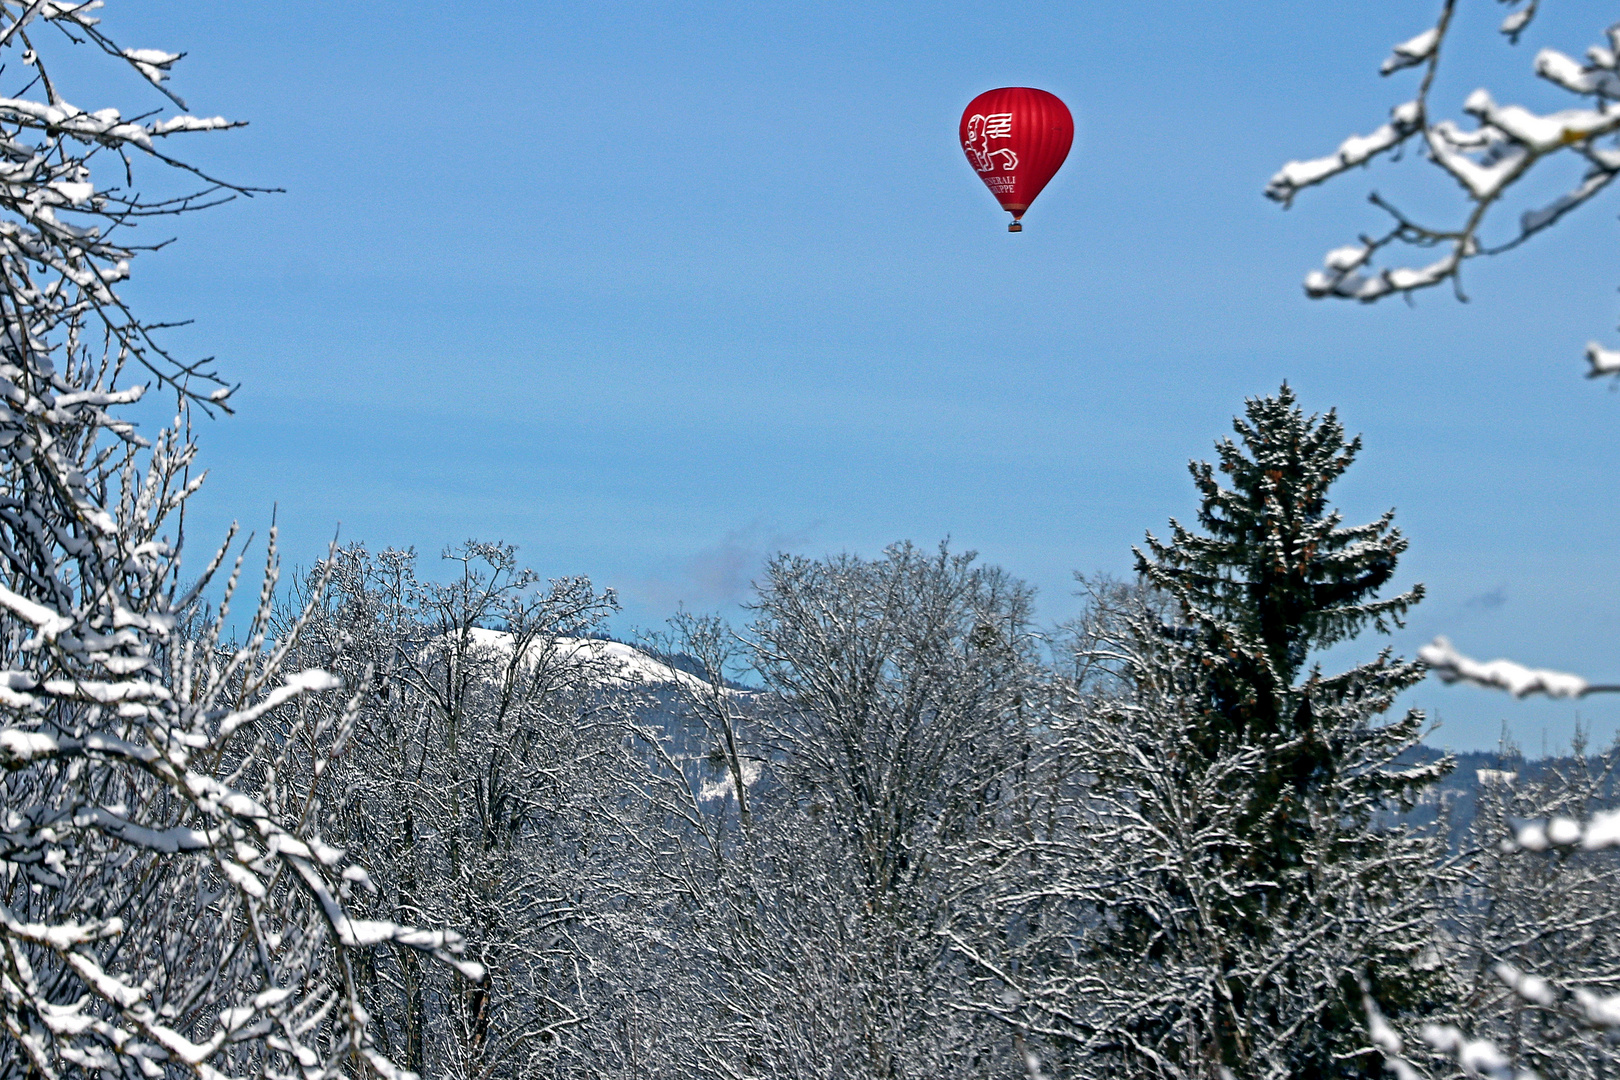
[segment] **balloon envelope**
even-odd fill
[[[969,162],[1004,209],[1019,219],[1061,166],[1072,145],[1074,130],[1071,113],[1061,100],[1049,92],[1022,86],[989,90],[972,99],[962,115],[959,136]]]

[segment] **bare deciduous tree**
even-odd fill
[[[846,555],[818,561],[782,555],[769,564],[751,633],[756,667],[777,702],[762,718],[780,790],[798,821],[791,864],[782,866],[771,916],[792,928],[792,954],[778,949],[780,968],[812,1008],[819,1031],[795,1048],[775,1035],[781,1054],[799,1058],[783,1075],[839,1075],[811,1065],[819,1055],[875,1077],[934,1076],[983,1067],[1012,1047],[1005,1035],[984,1032],[973,1017],[943,1008],[944,991],[960,964],[942,936],[956,887],[950,849],[998,825],[1012,772],[1026,759],[1036,684],[1029,589],[996,568],[975,566],[972,554],[928,553],[902,543],[872,562]]]
[[[615,1052],[622,988],[636,978],[610,966],[645,945],[648,874],[635,857],[641,772],[631,749],[631,721],[640,699],[592,635],[617,603],[578,577],[545,582],[519,567],[510,545],[471,542],[444,554],[454,573],[444,584],[417,579],[413,553],[349,547],[311,581],[312,599],[322,598],[302,637],[311,662],[376,686],[357,713],[353,751],[327,778],[344,843],[357,852],[377,890],[372,905],[378,917],[454,927],[488,973],[472,983],[398,948],[368,957],[361,979],[378,1040],[411,1068],[434,1076],[529,1077],[601,1066]],[[328,571],[334,582],[324,593],[313,591]]]
[[[176,361],[113,291],[142,245],[130,239],[134,226],[249,191],[215,180],[164,148],[176,135],[236,126],[223,119],[81,110],[66,101],[46,62],[60,45],[102,54],[180,104],[162,84],[178,55],[116,46],[84,3],[0,3],[0,53],[21,81],[0,110],[0,576],[0,1076],[332,1076],[399,1072],[375,1044],[355,979],[355,958],[386,943],[440,957],[478,980],[477,965],[458,960],[455,935],[353,917],[350,900],[366,874],[326,840],[317,779],[347,747],[361,700],[329,672],[289,664],[303,622],[295,617],[278,640],[268,637],[277,570],[273,529],[263,587],[240,644],[221,639],[242,566],[239,558],[216,608],[199,599],[228,553],[224,546],[190,589],[180,589],[180,515],[196,486],[187,410],[222,405],[229,391],[201,367]],[[128,380],[133,368],[176,393],[177,423],[148,441],[122,413],[147,389]],[[176,196],[143,197],[133,185],[136,163],[164,165],[186,185]]]

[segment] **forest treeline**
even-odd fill
[[[355,902],[377,920],[454,929],[488,977],[479,983],[401,943],[367,954],[354,973],[380,1051],[427,1076],[914,1077],[1308,1077],[1381,1075],[1369,1015],[1408,1031],[1448,1024],[1491,1038],[1545,1076],[1604,1075],[1603,1035],[1514,995],[1495,971],[1503,963],[1603,985],[1617,976],[1614,856],[1534,857],[1503,851],[1516,820],[1586,813],[1610,791],[1611,756],[1578,756],[1535,777],[1484,771],[1464,819],[1435,792],[1452,759],[1416,752],[1426,721],[1390,705],[1424,670],[1387,652],[1342,673],[1320,670],[1315,651],[1400,620],[1422,589],[1387,595],[1406,541],[1389,516],[1345,526],[1328,494],[1359,448],[1333,413],[1306,416],[1287,387],[1249,403],[1212,463],[1193,463],[1197,521],[1145,542],[1133,581],[1084,580],[1085,616],[1053,633],[1036,627],[1030,588],[970,554],[898,544],[876,558],[776,556],[762,574],[746,627],[683,614],[635,653],[599,640],[614,599],[581,579],[538,581],[504,545],[471,543],[449,554],[453,574],[424,581],[410,553],[346,548],[283,604],[281,637],[297,629],[297,661],[366,688],[352,736],[312,791],[324,806],[323,839],[351,853],[372,888]]]
[[[1037,625],[1029,587],[969,554],[899,543],[874,558],[776,556],[761,574],[745,626],[687,613],[636,649],[603,636],[616,599],[582,578],[541,580],[504,544],[466,543],[429,571],[409,552],[344,548],[283,583],[273,528],[257,597],[241,615],[245,564],[228,539],[189,586],[166,531],[192,491],[194,446],[179,428],[144,443],[119,416],[118,360],[80,346],[60,369],[0,347],[0,371],[18,397],[1,445],[0,582],[0,1077],[601,1078],[1304,1077],[1406,1075],[1603,1076],[1613,1056],[1617,856],[1607,841],[1614,755],[1586,755],[1533,775],[1483,768],[1466,813],[1437,790],[1454,762],[1420,750],[1425,718],[1392,705],[1426,670],[1385,650],[1346,671],[1324,671],[1315,657],[1329,645],[1396,626],[1422,593],[1393,588],[1405,540],[1392,517],[1345,525],[1329,493],[1361,448],[1332,412],[1306,415],[1289,388],[1249,401],[1210,462],[1192,462],[1194,518],[1144,542],[1131,580],[1083,579],[1086,614],[1057,631]]]

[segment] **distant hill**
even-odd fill
[[[1413,821],[1425,823],[1434,821],[1441,806],[1446,806],[1455,825],[1462,829],[1473,819],[1479,794],[1484,784],[1505,782],[1517,785],[1536,780],[1549,772],[1572,769],[1577,761],[1571,754],[1530,759],[1520,754],[1505,754],[1499,751],[1453,752],[1456,768],[1430,792],[1411,816]],[[1444,751],[1421,744],[1403,759],[1411,763],[1436,760],[1444,755]],[[1620,788],[1611,779],[1600,799],[1607,805],[1620,806]],[[1594,772],[1602,770],[1598,755],[1589,755],[1588,762]]]

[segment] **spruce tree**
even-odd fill
[[[1223,488],[1210,462],[1192,462],[1189,467],[1202,498],[1197,520],[1209,535],[1194,534],[1172,518],[1169,544],[1147,535],[1151,558],[1135,548],[1138,571],[1177,602],[1189,625],[1197,627],[1212,666],[1212,704],[1220,713],[1219,728],[1241,735],[1251,729],[1277,731],[1306,718],[1285,716],[1306,704],[1294,685],[1310,651],[1353,637],[1370,623],[1383,633],[1423,597],[1422,585],[1387,600],[1376,595],[1392,578],[1407,541],[1393,524],[1393,509],[1371,524],[1346,528],[1327,502],[1328,487],[1344,473],[1362,447],[1360,437],[1348,440],[1335,412],[1306,418],[1285,382],[1276,398],[1249,399],[1245,419],[1233,420],[1242,447],[1225,437],[1217,445],[1220,472],[1231,476],[1232,488]]]
[[[1340,674],[1325,675],[1310,655],[1368,628],[1387,633],[1422,596],[1421,586],[1381,599],[1408,544],[1388,512],[1369,524],[1345,527],[1327,494],[1361,449],[1360,437],[1348,439],[1335,411],[1306,417],[1286,383],[1275,397],[1249,399],[1231,437],[1217,443],[1218,465],[1194,461],[1189,468],[1201,497],[1197,533],[1172,520],[1169,542],[1147,536],[1147,552],[1137,549],[1137,569],[1147,583],[1172,600],[1176,617],[1160,622],[1157,662],[1175,674],[1186,719],[1180,726],[1193,758],[1182,767],[1202,781],[1214,763],[1249,759],[1253,767],[1223,771],[1232,837],[1220,870],[1232,886],[1225,901],[1208,914],[1234,953],[1214,959],[1234,999],[1210,1037],[1223,1065],[1246,1074],[1355,1075],[1382,1067],[1376,1055],[1345,1056],[1359,1045],[1361,987],[1388,981],[1378,992],[1418,1009],[1438,990],[1409,967],[1423,945],[1423,898],[1433,891],[1427,868],[1437,853],[1432,842],[1391,824],[1390,809],[1406,806],[1450,768],[1449,762],[1402,768],[1396,760],[1418,742],[1425,719],[1414,709],[1395,722],[1380,722],[1396,695],[1423,677],[1422,664],[1394,659],[1389,650]],[[1291,1029],[1291,1042],[1258,1057],[1257,1028]],[[1346,952],[1347,939],[1380,922],[1397,931]],[[1325,953],[1306,939],[1284,948],[1304,926],[1318,927]],[[1241,977],[1256,955],[1270,957],[1259,980]]]
[[[1395,1022],[1446,1015],[1454,995],[1436,952],[1446,874],[1437,836],[1406,825],[1398,814],[1450,769],[1450,761],[1411,762],[1425,720],[1416,710],[1386,721],[1397,695],[1422,677],[1423,665],[1381,654],[1340,674],[1324,674],[1312,653],[1367,629],[1391,629],[1422,594],[1417,588],[1381,600],[1407,544],[1388,513],[1367,525],[1345,527],[1328,494],[1360,451],[1334,414],[1305,416],[1286,384],[1277,395],[1248,401],[1233,438],[1217,443],[1217,462],[1190,467],[1201,496],[1197,529],[1172,522],[1169,540],[1148,539],[1135,586],[1088,580],[1091,608],[1077,628],[1074,670],[1061,684],[1048,758],[1031,766],[1029,825],[981,846],[963,876],[984,892],[983,917],[959,919],[952,939],[969,966],[970,1006],[1000,1017],[1059,1075],[1086,1077],[1264,1078],[1374,1076],[1384,1067],[1365,1030],[1364,994],[1376,998]]]

